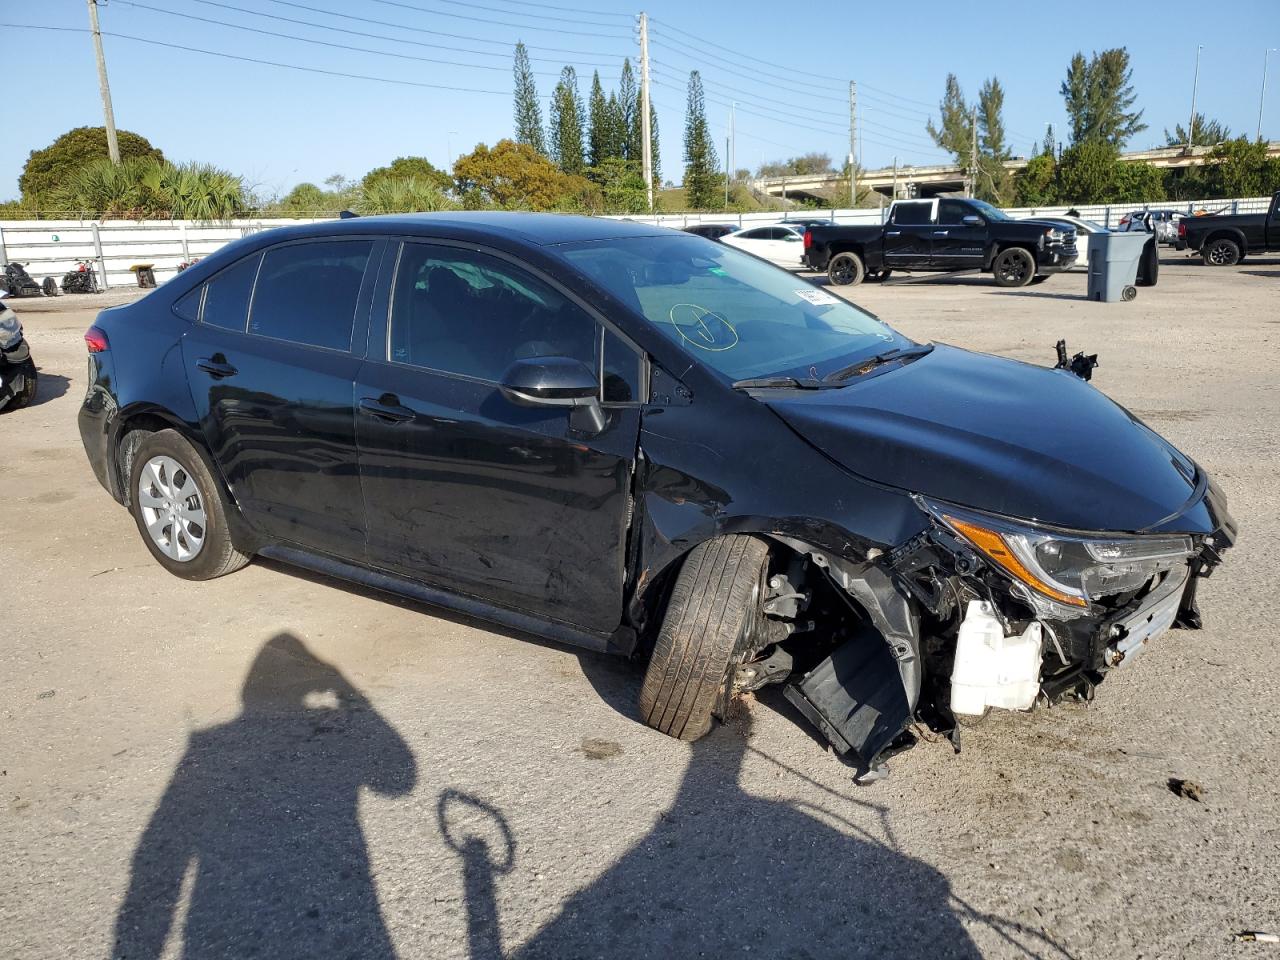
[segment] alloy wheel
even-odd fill
[[[167,556],[179,562],[189,562],[200,553],[206,539],[207,517],[202,496],[194,480],[181,463],[169,456],[160,455],[150,459],[142,469],[139,481],[138,502],[145,527],[154,544]]]
[[[1235,261],[1234,250],[1232,245],[1228,242],[1224,241],[1220,241],[1212,245],[1209,252],[1209,258],[1212,263],[1216,265],[1232,265]]]

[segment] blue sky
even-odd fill
[[[649,14],[664,177],[679,181],[686,77],[693,67],[703,71],[712,131],[722,152],[730,101],[737,101],[736,166],[755,168],[763,161],[818,149],[842,159],[848,148],[847,80],[859,81],[863,165],[936,161],[922,125],[940,97],[947,72],[955,72],[971,99],[986,76],[997,75],[1006,89],[1005,120],[1014,152],[1026,153],[1051,121],[1065,139],[1065,117],[1058,88],[1072,53],[1127,45],[1147,129],[1129,147],[1149,147],[1189,115],[1196,45],[1203,44],[1197,108],[1238,132],[1255,132],[1265,47],[1280,47],[1280,0],[1237,0],[1223,16],[1200,0],[1079,0],[1069,5],[1031,2],[996,17],[989,6],[957,7],[954,2],[787,4],[757,0],[640,0]],[[442,167],[459,153],[512,134],[510,47],[520,38],[530,47],[541,94],[549,94],[562,64],[575,64],[585,98],[593,68],[608,86],[615,83],[623,57],[636,55],[632,16],[639,6],[569,0],[108,0],[101,9],[103,31],[243,57],[405,82],[396,84],[297,71],[108,36],[104,41],[118,126],[144,134],[174,160],[200,159],[231,169],[266,196],[337,172],[355,178],[398,155],[423,154]],[[0,0],[0,32],[12,117],[0,141],[0,198],[11,197],[27,154],[71,127],[103,123],[88,33],[14,29],[17,24],[86,28],[84,0]],[[1271,54],[1264,136],[1280,140],[1280,54]],[[236,29],[230,23],[326,42],[326,46]]]

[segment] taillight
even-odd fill
[[[1185,221],[1180,220],[1177,225],[1177,230],[1180,237],[1185,237],[1186,235],[1187,229]]]
[[[95,325],[90,327],[84,334],[84,338],[89,353],[99,353],[109,350],[109,342],[105,331]]]
[[[806,250],[810,248],[813,242],[811,232],[810,230],[806,230],[803,235],[803,246]]]

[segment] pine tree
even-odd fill
[[[660,156],[659,130],[656,110],[651,101],[650,108],[650,134],[652,178],[656,185],[662,183]]]
[[[707,209],[720,206],[723,201],[721,177],[718,170],[718,160],[705,115],[704,95],[700,73],[696,70],[691,72],[689,80],[684,147],[684,183],[687,205],[694,209]]]
[[[516,44],[514,65],[515,83],[514,105],[516,142],[531,145],[539,154],[546,155],[546,143],[542,123],[542,112],[526,47],[520,42]]]
[[[944,97],[940,102],[940,127],[935,126],[931,117],[925,126],[930,136],[939,147],[953,154],[962,167],[968,165],[971,148],[972,128],[971,110],[965,100],[962,89],[955,74],[947,74]]]
[[[1054,128],[1052,124],[1047,124],[1046,133],[1042,145],[1042,153],[1047,156],[1054,157],[1056,153],[1056,140]]]
[[[598,166],[610,155],[610,120],[608,112],[608,104],[601,85],[598,71],[594,71],[588,103],[587,151],[587,165]]]
[[[1087,62],[1081,51],[1073,56],[1065,79],[1060,88],[1071,123],[1071,137],[1073,145],[1094,141],[1102,141],[1118,149],[1122,148],[1131,137],[1148,127],[1141,121],[1143,110],[1132,111],[1136,99],[1127,49],[1120,47],[1093,54]]]
[[[639,93],[629,58],[623,62],[618,91],[618,103],[621,110],[621,119],[624,132],[624,158],[630,160],[640,160],[642,134],[639,122]]]
[[[552,95],[551,114],[550,146],[553,159],[563,172],[576,175],[582,172],[584,165],[583,142],[583,110],[577,86],[576,73],[572,66],[565,66]]]
[[[605,108],[606,149],[605,156],[609,158],[625,159],[627,150],[627,129],[623,108],[615,93],[610,92]]]
[[[1012,156],[1006,143],[1002,112],[1004,93],[998,78],[993,77],[985,81],[980,90],[978,109],[979,159],[978,181],[976,189],[977,196],[997,204],[1004,204],[1013,197],[1013,178],[1003,163]]]

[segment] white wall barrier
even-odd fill
[[[259,231],[315,220],[275,220],[239,220],[216,223],[189,221],[0,221],[0,265],[13,261],[22,263],[37,283],[52,275],[58,281],[82,259],[95,263],[100,283],[108,287],[133,286],[137,282],[130,266],[151,263],[158,283],[175,276],[180,263],[207,256],[230,242]],[[785,212],[663,214],[622,218],[680,229],[698,223],[731,223],[747,227],[803,218],[831,218],[840,223],[881,223],[889,209],[820,209],[798,208]],[[1263,213],[1269,208],[1269,197],[1167,202],[1148,204],[1082,205],[1076,208],[1079,216],[1113,227],[1126,212],[1149,209],[1173,209],[1189,214],[1199,211],[1235,213]],[[1005,209],[1014,218],[1066,214],[1068,206]]]

